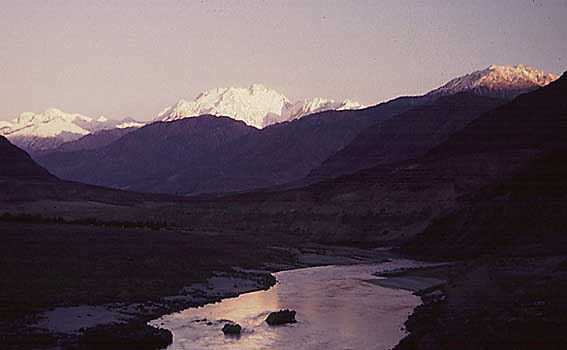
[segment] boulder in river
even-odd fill
[[[295,323],[297,322],[295,318],[296,312],[297,311],[287,309],[286,310],[282,310],[275,312],[270,313],[266,320],[267,323],[272,326],[273,325],[280,325],[284,324]]]
[[[150,349],[163,348],[172,343],[173,335],[169,330],[156,328],[140,322],[117,324],[101,325],[82,330],[79,340],[82,347],[89,348],[104,349],[109,348],[132,349]]]
[[[240,335],[242,328],[239,324],[233,323],[227,323],[223,326],[222,331],[223,333],[227,335]]]

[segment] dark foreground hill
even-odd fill
[[[26,152],[13,145],[4,137],[0,135],[0,164],[3,164],[0,168],[0,180],[13,178],[28,179],[38,179],[51,180],[56,179],[47,170],[36,164]]]
[[[451,277],[451,283],[443,289],[444,300],[428,304],[418,307],[406,325],[411,333],[396,349],[446,350],[455,348],[466,349],[563,349],[567,343],[567,336],[564,331],[567,320],[567,304],[564,299],[567,294],[567,164],[566,150],[563,146],[529,163],[525,168],[494,185],[489,186],[474,195],[459,201],[459,208],[437,219],[421,233],[404,245],[403,251],[414,256],[437,259],[468,259],[467,264]]]

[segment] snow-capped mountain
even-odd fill
[[[100,130],[111,129],[117,127],[130,127],[135,126],[136,122],[132,121],[123,122],[114,120],[110,120],[103,116],[96,118],[89,117],[76,113],[67,113],[55,108],[51,108],[39,113],[29,112],[25,112],[10,122],[0,122],[0,134],[6,137],[18,146],[30,151],[34,151],[48,149],[56,147],[65,142],[72,141],[86,135]]]
[[[321,98],[311,98],[313,99],[308,99],[291,104],[286,105],[282,114],[285,118],[285,120],[294,120],[306,115],[329,110],[356,110],[366,107],[358,103],[350,100],[341,101],[337,101]]]
[[[116,124],[116,128],[121,129],[134,128],[138,128],[142,127],[146,125],[146,123],[139,122],[135,121],[125,121],[127,122],[123,122],[117,125]]]
[[[520,94],[525,93],[546,85],[557,79],[556,75],[544,72],[535,68],[523,65],[511,66],[504,66],[492,65],[485,69],[477,71],[454,79],[441,87],[426,94],[431,96],[440,95],[452,95],[461,92],[472,92],[481,95],[500,98],[511,99]]]
[[[174,105],[166,108],[159,114],[156,120],[163,121],[170,121],[207,114],[219,116],[228,116],[243,121],[249,125],[261,128],[276,123],[296,119],[308,114],[329,110],[358,109],[365,107],[357,103],[348,100],[340,102],[328,99],[316,98],[292,103],[283,94],[259,84],[253,84],[246,88],[233,87],[215,89],[202,93],[194,101],[181,100]]]

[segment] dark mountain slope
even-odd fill
[[[39,161],[52,169],[54,173],[62,178],[111,187],[159,192],[171,189],[171,193],[181,188],[193,188],[203,177],[207,177],[218,168],[220,159],[215,156],[222,145],[257,130],[241,122],[224,117],[203,116],[168,123],[162,122],[154,123],[132,132],[103,148],[91,151],[69,152],[59,152],[40,157]]]
[[[396,102],[381,105],[360,111],[329,111],[304,117],[298,120],[274,125],[239,140],[233,144],[228,145],[222,153],[223,163],[223,176],[212,178],[201,186],[199,192],[209,192],[240,191],[283,184],[303,178],[313,169],[318,166],[329,156],[347,145],[363,130],[371,125],[380,124],[391,117],[399,111],[407,108],[406,102],[412,104],[417,102],[410,99],[403,99]]]
[[[477,193],[462,198],[456,210],[435,222],[406,246],[407,250],[416,253],[468,257],[499,250],[514,244],[544,245],[558,249],[561,245],[565,251],[566,237],[562,228],[567,226],[565,219],[567,212],[567,120],[567,78],[565,75],[557,81],[535,92],[521,96],[511,103],[483,116],[428,155],[428,159],[456,159],[473,154],[496,154],[500,156],[500,163],[514,161],[522,165],[495,183],[487,186]],[[514,153],[526,156],[507,159],[503,156]]]
[[[55,178],[48,171],[36,164],[26,152],[13,145],[4,137],[0,135],[0,179],[33,179],[54,180]]]
[[[186,194],[239,191],[277,185],[302,178],[325,159],[349,143],[358,133],[372,124],[381,122],[427,100],[423,98],[404,97],[359,111],[328,111],[258,130],[237,121],[224,117],[203,116],[195,118],[189,118],[169,123],[155,123],[134,131],[101,149],[88,152],[57,152],[37,158],[39,162],[62,178],[100,185],[149,192],[181,193]]]
[[[520,96],[510,103],[492,111],[474,121],[463,131],[452,136],[447,142],[431,153],[437,157],[449,157],[455,155],[525,149],[546,149],[564,145],[567,138],[567,78],[565,73],[561,78],[545,87],[531,93],[525,94]]]
[[[64,143],[64,144],[53,150],[49,150],[48,153],[57,152],[68,152],[101,148],[117,140],[127,134],[137,129],[135,128],[113,128],[115,129],[103,130],[90,134],[84,136],[77,140]]]
[[[446,258],[470,258],[485,254],[497,254],[512,250],[523,250],[532,254],[567,253],[567,235],[565,231],[567,224],[567,158],[564,147],[532,162],[526,167],[514,175],[471,196],[461,199],[459,209],[436,220],[421,233],[403,247],[406,252],[427,257]]]
[[[382,164],[394,163],[423,156],[430,149],[446,140],[449,136],[463,128],[473,120],[484,113],[505,103],[506,101],[467,93],[461,93],[454,95],[441,97],[433,102],[407,111],[381,124],[370,127],[358,135],[349,145],[327,160],[310,174],[310,181],[353,173],[359,170]]]
[[[2,213],[1,209],[4,204],[49,200],[71,202],[97,202],[115,205],[134,205],[145,201],[168,202],[174,203],[183,199],[171,196],[134,193],[61,180],[51,174],[45,169],[40,166],[24,151],[10,143],[5,137],[0,136],[0,184],[0,213]],[[86,206],[76,210],[80,212],[85,210]]]

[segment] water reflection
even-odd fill
[[[163,327],[170,329],[174,334],[174,342],[168,350],[204,349],[390,349],[404,336],[401,327],[409,314],[419,302],[418,298],[405,291],[384,288],[364,281],[374,278],[371,274],[385,265],[358,265],[356,266],[331,266],[288,271],[277,273],[278,285],[270,290],[248,293],[236,298],[166,316],[154,322],[156,324],[164,323]],[[279,327],[270,327],[264,321],[270,312],[287,308],[296,309],[298,323]],[[220,330],[224,324],[226,319],[242,324],[243,332],[240,338],[225,336]],[[389,265],[406,266],[412,262],[397,262]]]

